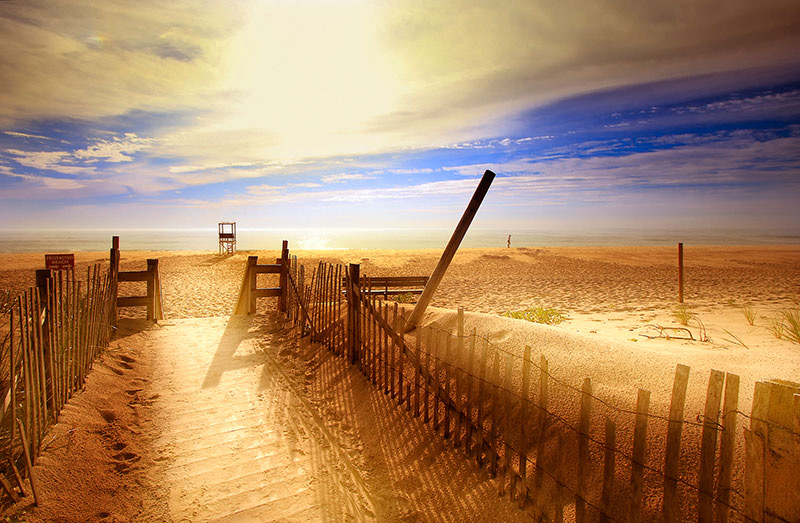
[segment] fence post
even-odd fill
[[[119,236],[112,236],[112,247],[110,250],[110,267],[109,267],[111,286],[111,309],[110,313],[111,325],[115,329],[117,325],[117,309],[118,287],[119,263],[120,259],[119,248]]]
[[[683,254],[683,243],[679,242],[678,245],[678,285],[679,283],[678,292],[678,302],[682,304],[684,300],[683,296],[684,292],[684,277]]]
[[[246,277],[248,281],[247,286],[248,289],[247,294],[247,315],[254,314],[256,310],[256,299],[257,279],[256,266],[258,262],[258,256],[249,256],[246,271]]]
[[[48,348],[52,347],[50,324],[50,316],[52,312],[49,303],[48,289],[52,285],[48,285],[52,278],[52,271],[49,269],[38,269],[36,272],[36,285],[39,295],[39,301],[42,314],[48,319],[42,326],[42,340],[43,348]],[[41,318],[37,318],[37,321],[41,322]]]
[[[148,276],[147,283],[147,313],[146,320],[155,320],[156,301],[157,297],[156,295],[155,280],[158,269],[159,259],[146,259]]]
[[[279,284],[281,291],[278,304],[280,312],[286,312],[286,307],[288,291],[287,286],[287,278],[289,267],[289,258],[288,241],[283,239],[282,246],[280,264],[281,264],[279,280]]]
[[[348,343],[350,354],[351,364],[356,364],[359,360],[360,335],[358,327],[358,321],[360,309],[360,265],[351,263],[349,266],[350,286],[348,290],[348,310],[349,338]]]

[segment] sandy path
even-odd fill
[[[149,331],[155,365],[152,388],[162,391],[154,408],[165,423],[155,443],[156,460],[166,465],[165,485],[169,492],[169,511],[173,521],[293,521],[354,519],[363,520],[374,515],[370,493],[358,471],[318,419],[309,413],[303,397],[288,380],[285,373],[269,354],[274,337],[281,335],[268,324],[258,323],[252,318],[231,317],[167,321],[161,329]]]

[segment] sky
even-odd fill
[[[237,221],[240,227],[453,227],[486,168],[498,174],[473,225],[483,228],[598,231],[617,229],[695,229],[800,234],[800,8],[795,0],[543,2],[294,0],[184,1],[1,0],[0,9],[0,228],[148,228],[215,227],[218,221]]]

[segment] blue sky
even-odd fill
[[[219,220],[235,220],[243,227],[450,227],[455,223],[485,168],[498,174],[476,222],[476,227],[600,231],[618,228],[800,232],[800,11],[794,2],[670,2],[539,5],[532,3],[254,1],[186,3],[51,2],[0,2],[0,77],[5,87],[0,94],[0,219],[5,227],[213,227]]]

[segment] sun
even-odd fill
[[[375,119],[392,112],[400,95],[397,68],[384,50],[381,34],[381,15],[377,9],[367,4],[341,2],[285,2],[287,3],[254,4],[247,17],[248,23],[232,40],[228,49],[224,89],[232,97],[228,105],[233,109],[224,126],[266,131],[271,146],[289,156],[301,156],[309,151],[319,153],[368,148],[370,139],[363,134]]]

